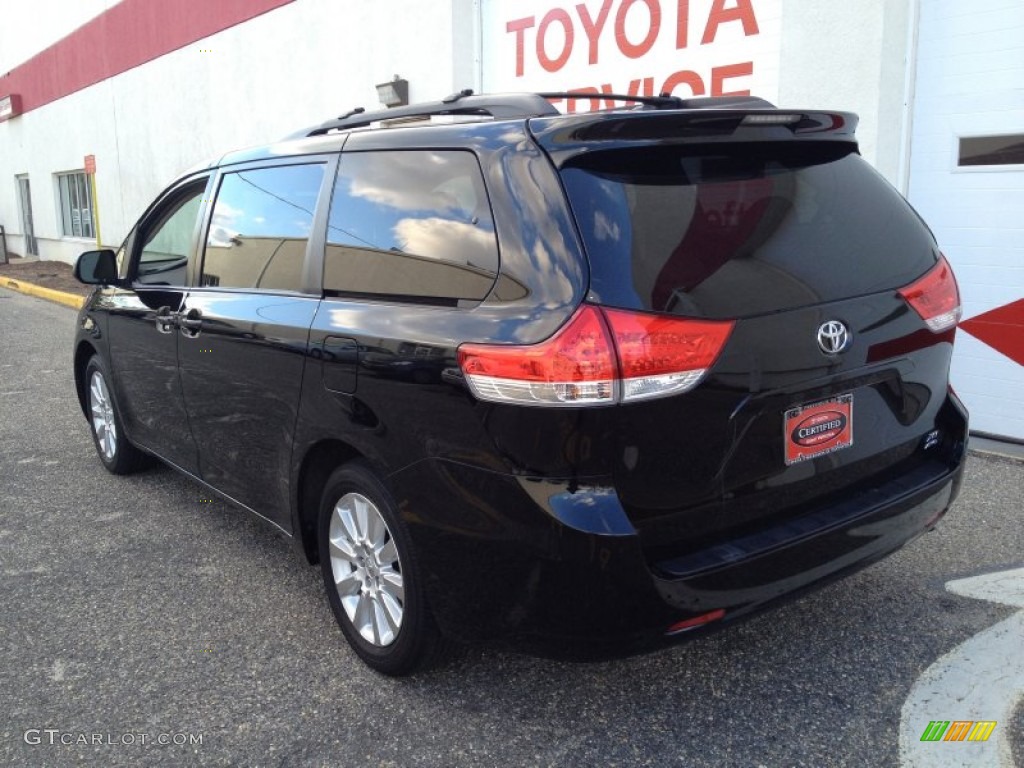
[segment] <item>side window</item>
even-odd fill
[[[140,283],[159,285],[184,285],[186,281],[186,268],[197,218],[206,184],[204,180],[188,189],[167,207],[156,212],[152,218],[144,224],[142,244],[137,267],[137,278]]]
[[[461,151],[379,151],[343,154],[331,204],[325,259],[324,287],[327,292],[413,298],[417,300],[479,300],[485,297],[495,282],[499,260],[494,226],[479,164],[472,153]]]
[[[205,250],[200,285],[299,291],[305,254],[324,171],[323,163],[260,168],[228,173],[222,177]]]

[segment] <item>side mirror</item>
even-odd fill
[[[117,274],[116,257],[115,251],[108,249],[83,252],[79,257],[74,268],[74,277],[84,284],[97,285],[115,285],[119,283]]]

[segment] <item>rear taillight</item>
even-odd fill
[[[510,346],[463,344],[458,349],[458,362],[477,397],[487,400],[526,404],[565,405],[615,403],[616,393],[617,365],[611,340],[600,312],[595,307],[584,305],[568,323],[549,339],[536,345]]]
[[[583,305],[563,328],[546,341],[532,345],[513,346],[482,344],[462,344],[458,352],[459,363],[475,396],[484,400],[533,405],[562,406],[605,404],[636,401],[685,392],[695,387],[720,353],[734,325],[732,321],[708,321],[662,316]]]
[[[960,300],[956,281],[951,268],[944,256],[940,255],[940,259],[935,267],[918,280],[899,291],[902,296],[922,318],[933,332],[941,332],[953,327],[958,323],[961,315]]]
[[[734,322],[706,321],[607,309],[603,309],[613,336],[618,356],[622,381],[622,401],[630,401],[656,397],[688,391],[696,385],[718,357],[734,326]]]

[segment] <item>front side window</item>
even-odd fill
[[[479,164],[473,154],[463,151],[416,150],[412,151],[380,151],[343,154],[331,204],[325,259],[324,288],[330,293],[400,297],[426,301],[482,300],[494,284],[498,267],[498,253],[494,226]]]
[[[252,169],[225,174],[220,184],[206,245],[200,285],[238,288],[255,288],[272,290],[299,291],[301,287],[302,269],[325,166],[321,163]]]
[[[82,171],[57,175],[57,180],[60,208],[61,232],[64,237],[94,238],[95,234],[91,191],[88,176]]]
[[[137,280],[143,284],[163,285],[184,285],[186,281],[186,269],[192,245],[196,222],[206,184],[205,179],[186,188],[171,201],[153,214],[143,225],[141,245],[137,270]]]

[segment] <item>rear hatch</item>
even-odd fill
[[[588,303],[609,309],[736,323],[697,387],[680,394],[623,403],[616,408],[615,487],[653,559],[706,550],[800,518],[848,495],[931,465],[943,472],[942,446],[963,438],[947,414],[947,377],[958,306],[955,285],[927,227],[899,194],[859,156],[852,132],[856,120],[852,115],[730,111],[617,114],[531,120],[534,134],[558,167],[592,269]]]

